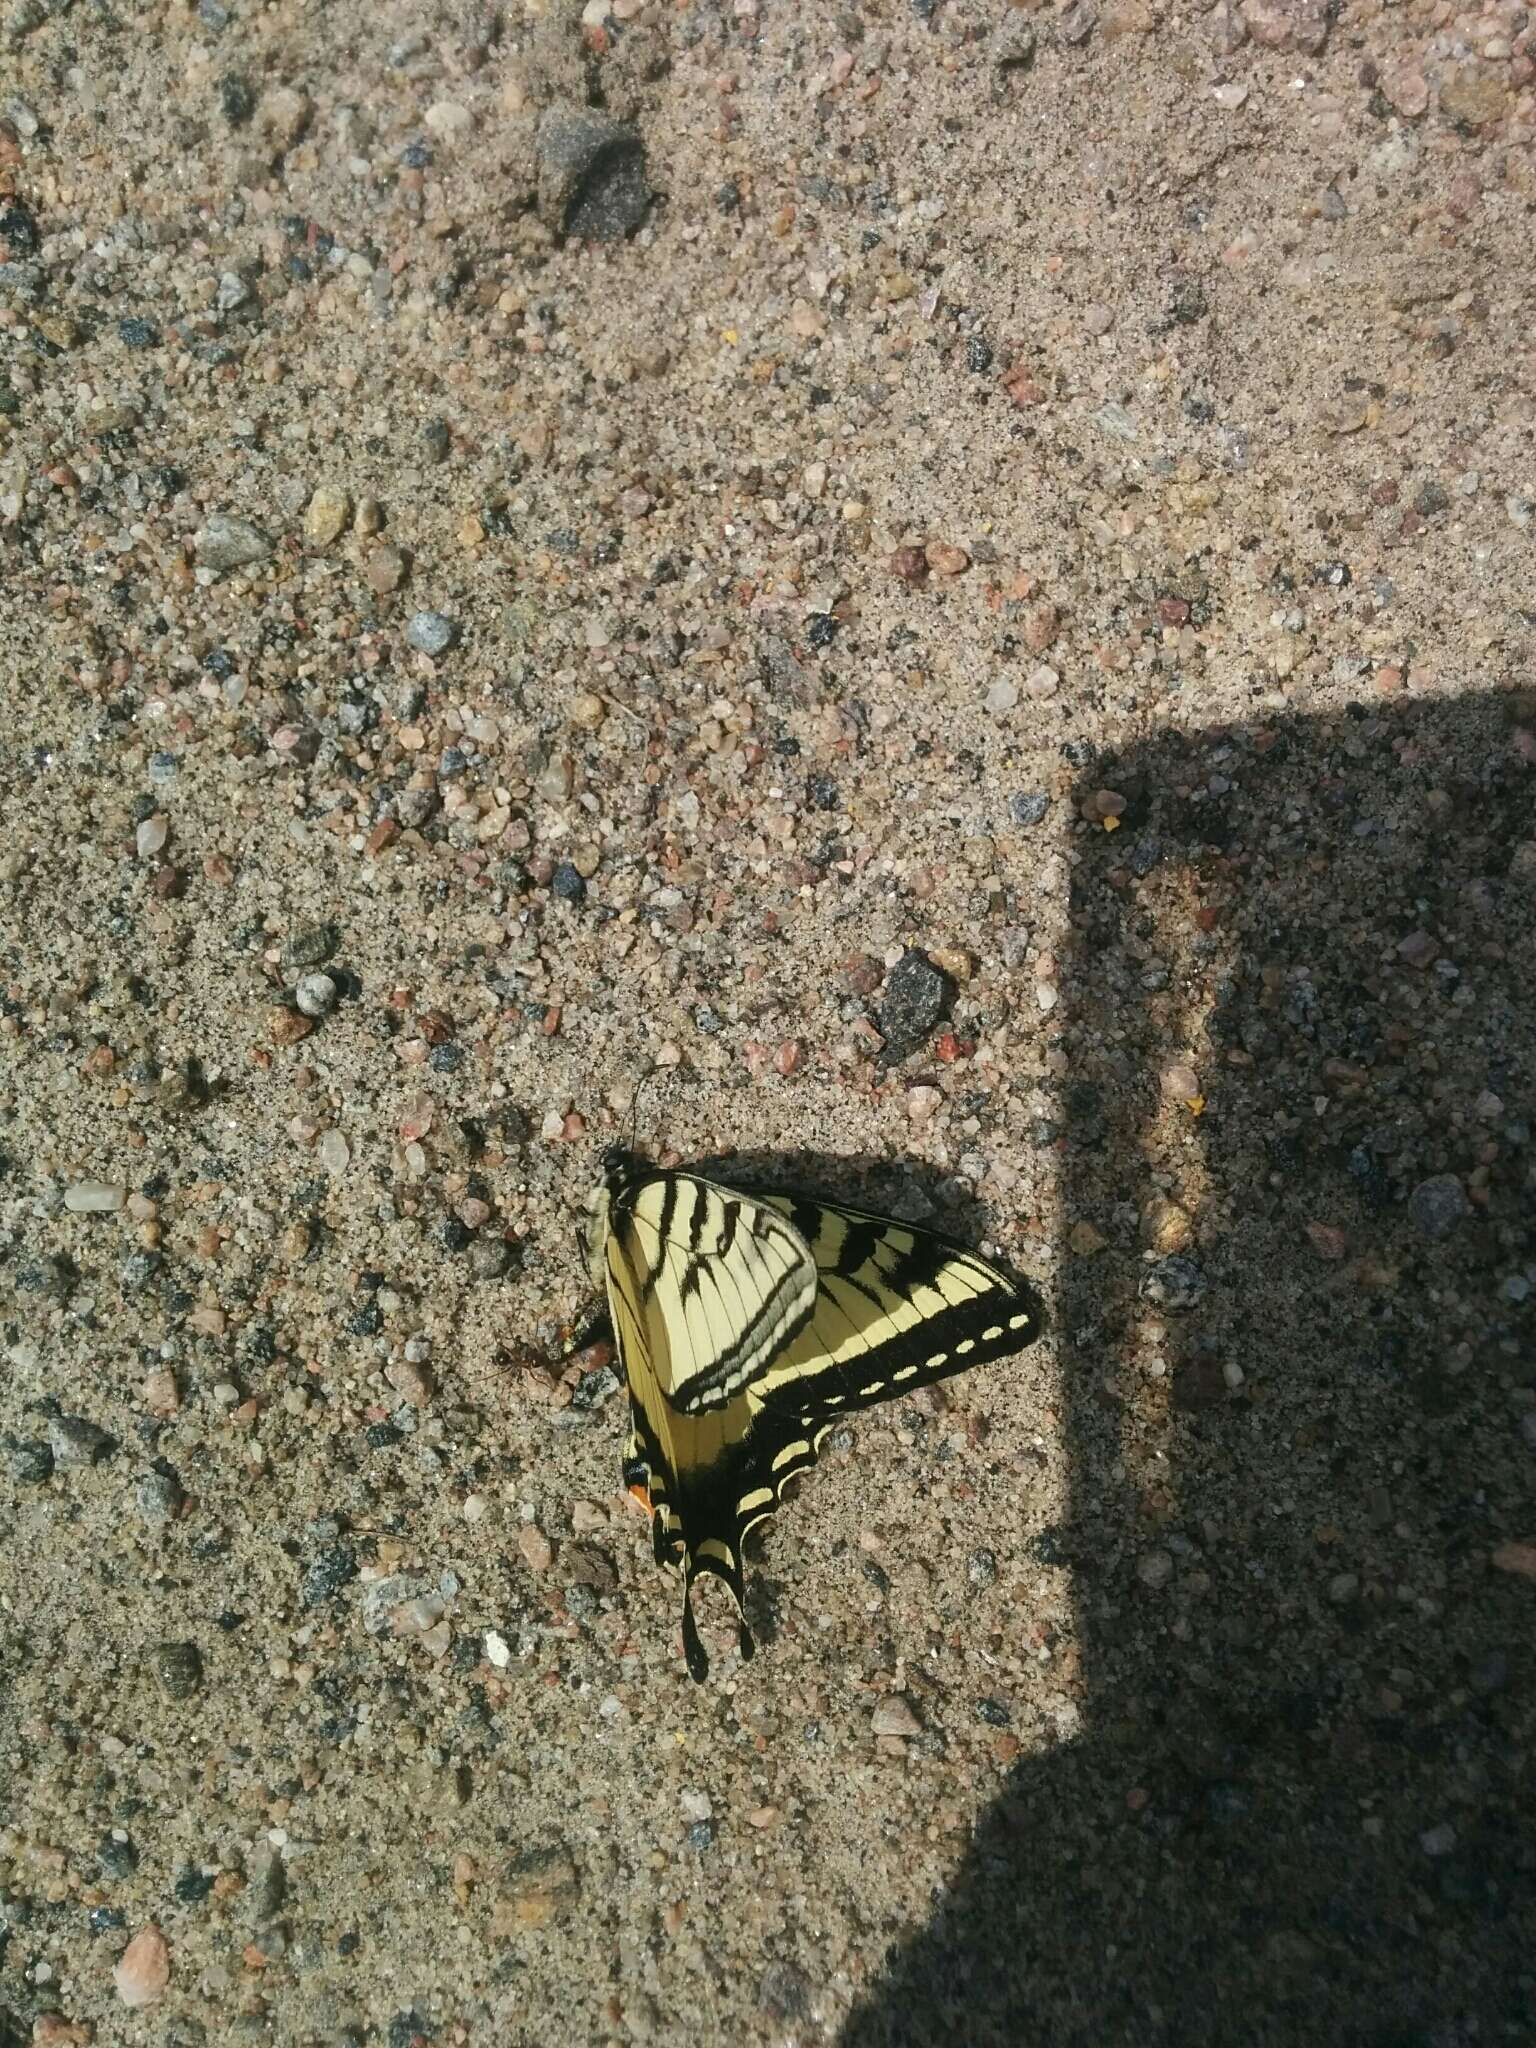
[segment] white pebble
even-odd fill
[[[83,1214],[114,1212],[122,1208],[125,1198],[125,1191],[120,1187],[93,1181],[74,1184],[64,1191],[64,1207],[72,1213]]]
[[[339,1176],[346,1171],[351,1159],[350,1148],[344,1136],[339,1130],[332,1128],[323,1135],[318,1144],[317,1153],[321,1163],[330,1174]]]
[[[303,976],[296,985],[295,994],[296,1007],[305,1016],[317,1018],[328,1013],[335,1003],[338,992],[337,985],[331,976],[323,973],[311,973]]]
[[[496,1630],[488,1630],[484,1638],[484,1646],[487,1659],[495,1669],[506,1669],[512,1660],[510,1648],[504,1637]]]
[[[141,821],[137,827],[135,835],[136,852],[141,859],[152,857],[163,849],[168,837],[168,820],[161,814],[157,813]]]

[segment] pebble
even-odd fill
[[[954,998],[954,986],[924,953],[909,949],[888,973],[878,1015],[879,1030],[885,1041],[884,1059],[887,1064],[897,1064],[924,1045],[938,1025],[948,1014]]]
[[[167,841],[169,830],[168,819],[162,814],[156,813],[140,822],[135,832],[135,847],[137,856],[141,859],[151,858],[162,851]]]
[[[757,2007],[774,2022],[801,2022],[810,2016],[813,2002],[811,1981],[798,1965],[784,1960],[777,1960],[768,1964],[760,1978],[757,1993]]]
[[[872,1733],[878,1737],[914,1738],[922,1733],[922,1725],[906,1698],[900,1694],[894,1693],[883,1698],[874,1709],[871,1720]]]
[[[340,933],[332,923],[322,922],[297,928],[289,937],[282,950],[282,965],[290,976],[299,970],[316,967],[333,957],[340,944]]]
[[[1009,818],[1011,823],[1022,828],[1031,828],[1043,822],[1049,809],[1050,798],[1043,790],[1016,794],[1009,799]]]
[[[304,975],[296,985],[294,999],[298,1010],[307,1017],[316,1018],[326,1015],[335,1005],[339,992],[337,982],[329,975],[317,972]]]
[[[150,1526],[160,1526],[172,1520],[178,1515],[185,1499],[184,1490],[174,1474],[152,1469],[140,1475],[135,1488],[135,1502],[140,1519]]]
[[[347,1140],[341,1131],[332,1127],[321,1136],[316,1147],[317,1158],[326,1171],[333,1176],[340,1176],[346,1172],[351,1162],[351,1150]]]
[[[131,1940],[116,1964],[113,1973],[114,1986],[121,2002],[130,2008],[140,2009],[156,2004],[164,1995],[170,1982],[170,1952],[165,1937],[157,1925],[148,1922]]]
[[[1002,72],[1026,72],[1032,67],[1036,55],[1037,43],[1034,28],[1015,14],[1003,21],[991,37],[990,52],[993,64]]]
[[[408,574],[409,558],[401,548],[389,544],[374,548],[369,557],[365,569],[365,577],[373,591],[380,596],[392,594],[400,588]]]
[[[443,100],[429,106],[423,118],[429,131],[440,140],[452,141],[468,133],[474,125],[474,117],[471,109],[457,102]]]
[[[984,699],[987,711],[996,714],[1006,713],[1014,709],[1019,701],[1019,688],[1011,679],[1003,678],[990,685]]]
[[[1408,119],[1417,119],[1427,111],[1430,95],[1429,84],[1422,70],[1412,63],[1403,63],[1390,67],[1382,76],[1380,86],[1383,96],[1397,113]]]
[[[967,1559],[967,1578],[973,1587],[983,1589],[994,1584],[998,1577],[998,1567],[995,1555],[990,1549],[978,1548],[970,1553]]]
[[[203,1679],[203,1665],[200,1651],[195,1643],[187,1640],[171,1640],[157,1643],[150,1652],[150,1663],[155,1676],[168,1697],[179,1701],[191,1698],[201,1690]]]
[[[62,1414],[52,1418],[47,1426],[48,1441],[56,1464],[60,1469],[87,1468],[98,1464],[116,1449],[116,1440],[106,1430],[82,1417]]]
[[[470,1249],[468,1260],[469,1270],[475,1280],[488,1282],[503,1278],[513,1270],[518,1260],[511,1245],[501,1238],[489,1238],[478,1242]]]
[[[385,1378],[406,1405],[416,1409],[423,1409],[430,1405],[433,1383],[430,1371],[423,1366],[406,1359],[391,1362],[385,1371]]]
[[[67,1211],[78,1214],[99,1214],[116,1212],[123,1207],[127,1193],[121,1186],[95,1181],[75,1183],[65,1189],[63,1200]]]
[[[258,104],[255,121],[258,133],[280,151],[286,153],[302,139],[311,119],[312,107],[308,94],[296,88],[281,85],[266,92]]]
[[[45,1484],[53,1475],[55,1464],[54,1454],[49,1444],[37,1439],[7,1441],[5,1449],[5,1468],[7,1475],[13,1483],[31,1485]]]
[[[519,1551],[531,1570],[538,1573],[546,1572],[553,1563],[554,1552],[550,1540],[536,1524],[529,1522],[520,1527],[517,1541]]]
[[[251,521],[230,513],[213,513],[194,537],[199,565],[217,576],[269,560],[275,545],[268,535]]]
[[[927,564],[934,573],[947,577],[955,577],[964,573],[971,565],[971,557],[965,550],[952,544],[937,542],[929,542],[925,549]]]
[[[1161,1548],[1154,1548],[1144,1553],[1137,1563],[1136,1572],[1141,1582],[1151,1590],[1158,1590],[1169,1584],[1174,1572],[1174,1558],[1168,1550]]]
[[[345,531],[352,510],[350,494],[340,486],[323,484],[316,488],[307,505],[304,521],[305,539],[310,548],[318,550],[328,547]]]
[[[406,632],[407,643],[415,650],[433,657],[438,657],[450,650],[456,643],[459,629],[455,621],[440,612],[424,608],[411,615]]]
[[[1057,640],[1060,629],[1060,616],[1055,606],[1047,604],[1035,608],[1026,617],[1023,624],[1023,639],[1032,653],[1041,654]]]
[[[1456,1845],[1457,1835],[1454,1824],[1442,1823],[1421,1833],[1419,1839],[1420,1848],[1427,1857],[1437,1859],[1449,1855]]]
[[[1176,1253],[1157,1259],[1143,1275],[1138,1288],[1140,1297],[1172,1312],[1185,1312],[1194,1307],[1205,1295],[1208,1284],[1200,1264],[1187,1255]]]
[[[1413,1223],[1423,1237],[1435,1242],[1447,1237],[1471,1214],[1471,1206],[1460,1181],[1456,1176],[1447,1174],[1429,1178],[1415,1186],[1408,1199],[1408,1210]]]
[[[273,1921],[281,1910],[286,1892],[286,1869],[280,1849],[269,1840],[258,1843],[251,1856],[247,1872],[252,1915],[258,1925],[265,1925]]]
[[[541,218],[552,232],[585,241],[620,241],[643,223],[654,197],[647,178],[644,146],[637,131],[591,108],[560,100],[546,109],[537,129],[538,205]]]

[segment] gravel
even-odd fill
[[[2,2031],[40,2040],[475,2040],[624,2041],[1252,2041],[1500,2040],[1529,2002],[1531,1680],[1536,884],[1527,395],[1532,41],[1520,10],[1215,6],[584,7],[181,7],[167,36],[120,9],[5,1],[0,25],[0,605],[7,770],[0,795],[0,1596],[5,1612]],[[749,1558],[750,1665],[718,1586],[695,1589],[711,1680],[686,1676],[677,1595],[622,1475],[628,1401],[607,1335],[565,1353],[592,1303],[574,1224],[608,1145],[735,1165],[991,1247],[1040,1292],[1043,1335],[1022,1354],[842,1419]]]

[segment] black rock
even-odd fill
[[[340,943],[339,935],[335,926],[329,922],[300,927],[292,933],[282,949],[282,966],[290,977],[296,970],[316,967],[333,957]]]
[[[201,1655],[196,1644],[190,1641],[163,1641],[152,1648],[150,1656],[151,1666],[162,1688],[171,1699],[185,1700],[195,1696],[202,1686],[203,1670]]]
[[[953,982],[922,953],[909,949],[888,975],[878,1017],[879,1028],[885,1041],[885,1063],[896,1064],[920,1048],[949,1011],[955,994]]]
[[[1195,1306],[1204,1295],[1208,1284],[1199,1263],[1186,1255],[1172,1254],[1156,1261],[1143,1276],[1138,1291],[1142,1298],[1171,1312],[1185,1311]]]
[[[619,1391],[623,1383],[612,1367],[605,1365],[595,1371],[585,1374],[572,1391],[570,1407],[578,1412],[590,1412],[600,1407]]]
[[[138,1851],[131,1838],[125,1835],[120,1839],[109,1833],[99,1844],[96,1852],[97,1862],[103,1876],[110,1881],[131,1878],[137,1870],[139,1860]]]
[[[1049,809],[1049,797],[1044,791],[1017,793],[1009,799],[1009,819],[1012,824],[1026,828],[1035,826],[1043,821]]]
[[[557,900],[575,904],[584,900],[587,892],[587,882],[571,862],[560,862],[555,868],[551,882],[551,894]]]
[[[332,1598],[357,1575],[359,1567],[354,1551],[347,1544],[335,1544],[320,1552],[305,1573],[301,1589],[301,1596],[305,1606],[315,1606]]]
[[[5,1471],[14,1484],[44,1484],[52,1475],[55,1463],[54,1454],[48,1443],[40,1440],[7,1439],[5,1446]]]
[[[256,106],[256,95],[250,81],[241,74],[227,73],[220,79],[218,88],[221,107],[227,124],[234,130],[243,127],[252,119]]]
[[[12,260],[18,261],[36,256],[40,247],[40,236],[35,219],[24,203],[19,199],[12,197],[6,201],[0,212],[0,239],[9,244]]]
[[[559,101],[545,110],[537,132],[538,200],[541,217],[554,232],[582,240],[614,241],[633,233],[642,224],[654,196],[647,179],[644,145],[637,131],[596,110]]]

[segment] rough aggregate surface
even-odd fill
[[[541,0],[494,5],[8,0],[0,53],[0,2040],[44,2044],[1167,2043],[1473,2048],[1526,2041],[1536,2000],[1536,1152],[1536,525],[1530,242],[1536,187],[1536,28],[1518,4],[993,0]],[[754,1662],[708,1600],[709,1685],[683,1671],[676,1596],[619,1481],[623,1383],[605,1348],[564,1351],[590,1302],[573,1228],[602,1147],[635,1131],[658,1154],[821,1187],[994,1246],[1039,1289],[1048,1328],[1025,1354],[851,1422],[751,1556]]]

